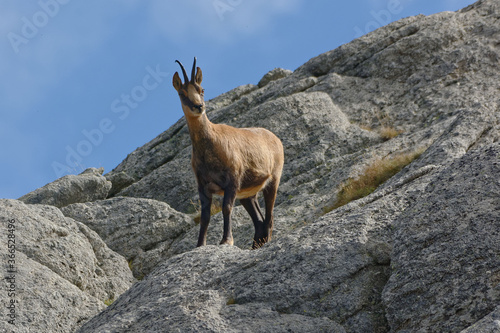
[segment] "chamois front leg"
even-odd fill
[[[212,197],[207,196],[204,189],[200,187],[199,194],[201,206],[200,226],[200,230],[199,235],[197,247],[206,245],[206,239],[209,221],[210,221],[211,211]]]
[[[224,244],[233,245],[233,240],[231,224],[231,215],[232,209],[234,205],[236,197],[236,189],[230,188],[224,191],[223,205],[222,209],[224,222],[224,228],[223,237],[220,244]]]

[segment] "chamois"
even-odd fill
[[[226,244],[233,245],[233,238],[231,228],[231,212],[237,197],[252,219],[255,230],[253,245],[254,249],[258,248],[271,239],[273,227],[273,210],[284,162],[284,151],[280,139],[271,132],[263,128],[237,128],[222,124],[214,124],[208,119],[205,111],[204,90],[201,86],[202,78],[202,71],[196,64],[195,56],[191,74],[191,79],[189,80],[183,65],[176,59],[183,72],[184,80],[183,84],[177,71],[173,77],[173,85],[179,95],[182,107],[187,123],[192,143],[192,156],[191,163],[197,181],[201,210],[200,230],[197,246],[206,245],[206,235],[211,213],[212,195],[223,196],[222,208],[224,224],[223,238],[219,244]],[[264,219],[256,195],[262,189],[264,198],[266,211]]]

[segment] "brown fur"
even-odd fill
[[[209,121],[206,115],[201,85],[202,77],[201,69],[197,66],[195,75],[194,69],[196,62],[195,58],[191,79],[183,84],[177,72],[173,76],[173,85],[179,94],[192,141],[192,166],[197,180],[202,210],[198,246],[205,245],[207,229],[210,217],[210,208],[213,194],[223,196],[224,235],[221,244],[233,244],[233,239],[231,231],[231,211],[237,197],[253,219],[255,230],[253,248],[259,247],[271,238],[273,226],[273,209],[284,161],[283,147],[280,140],[271,132],[263,128],[236,128],[222,124],[215,124]],[[260,209],[256,196],[262,189],[266,206],[266,214],[265,219]],[[179,62],[186,82],[187,76],[183,67]]]

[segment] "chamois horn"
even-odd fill
[[[194,83],[195,81],[195,76],[196,64],[196,60],[197,60],[195,56],[194,59],[191,75],[191,81],[189,82]]]
[[[182,70],[184,78],[184,83],[187,84],[185,83],[189,82],[189,80],[186,72],[184,67],[180,61],[176,60],[175,62],[177,62],[180,66]]]

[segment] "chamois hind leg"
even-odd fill
[[[273,211],[279,184],[279,179],[277,180],[273,179],[273,180],[269,182],[267,186],[264,188],[263,193],[265,204],[266,212],[264,221],[264,225],[263,232],[260,238],[260,246],[267,242],[271,240],[273,228],[274,219],[273,215]]]
[[[264,218],[259,206],[258,200],[256,199],[256,196],[239,200],[243,206],[249,214],[254,224],[255,232],[252,248],[255,249],[261,246],[258,244],[260,243],[259,239],[261,238],[264,231]]]
[[[223,213],[224,224],[224,228],[223,237],[220,244],[224,244],[233,245],[233,239],[231,227],[231,215],[232,209],[234,205],[236,197],[236,190],[232,189],[225,189],[224,194],[222,211]]]
[[[211,210],[212,198],[206,195],[204,190],[200,188],[199,193],[200,201],[201,205],[200,228],[199,236],[197,245],[198,247],[206,245],[206,237],[211,214]]]

